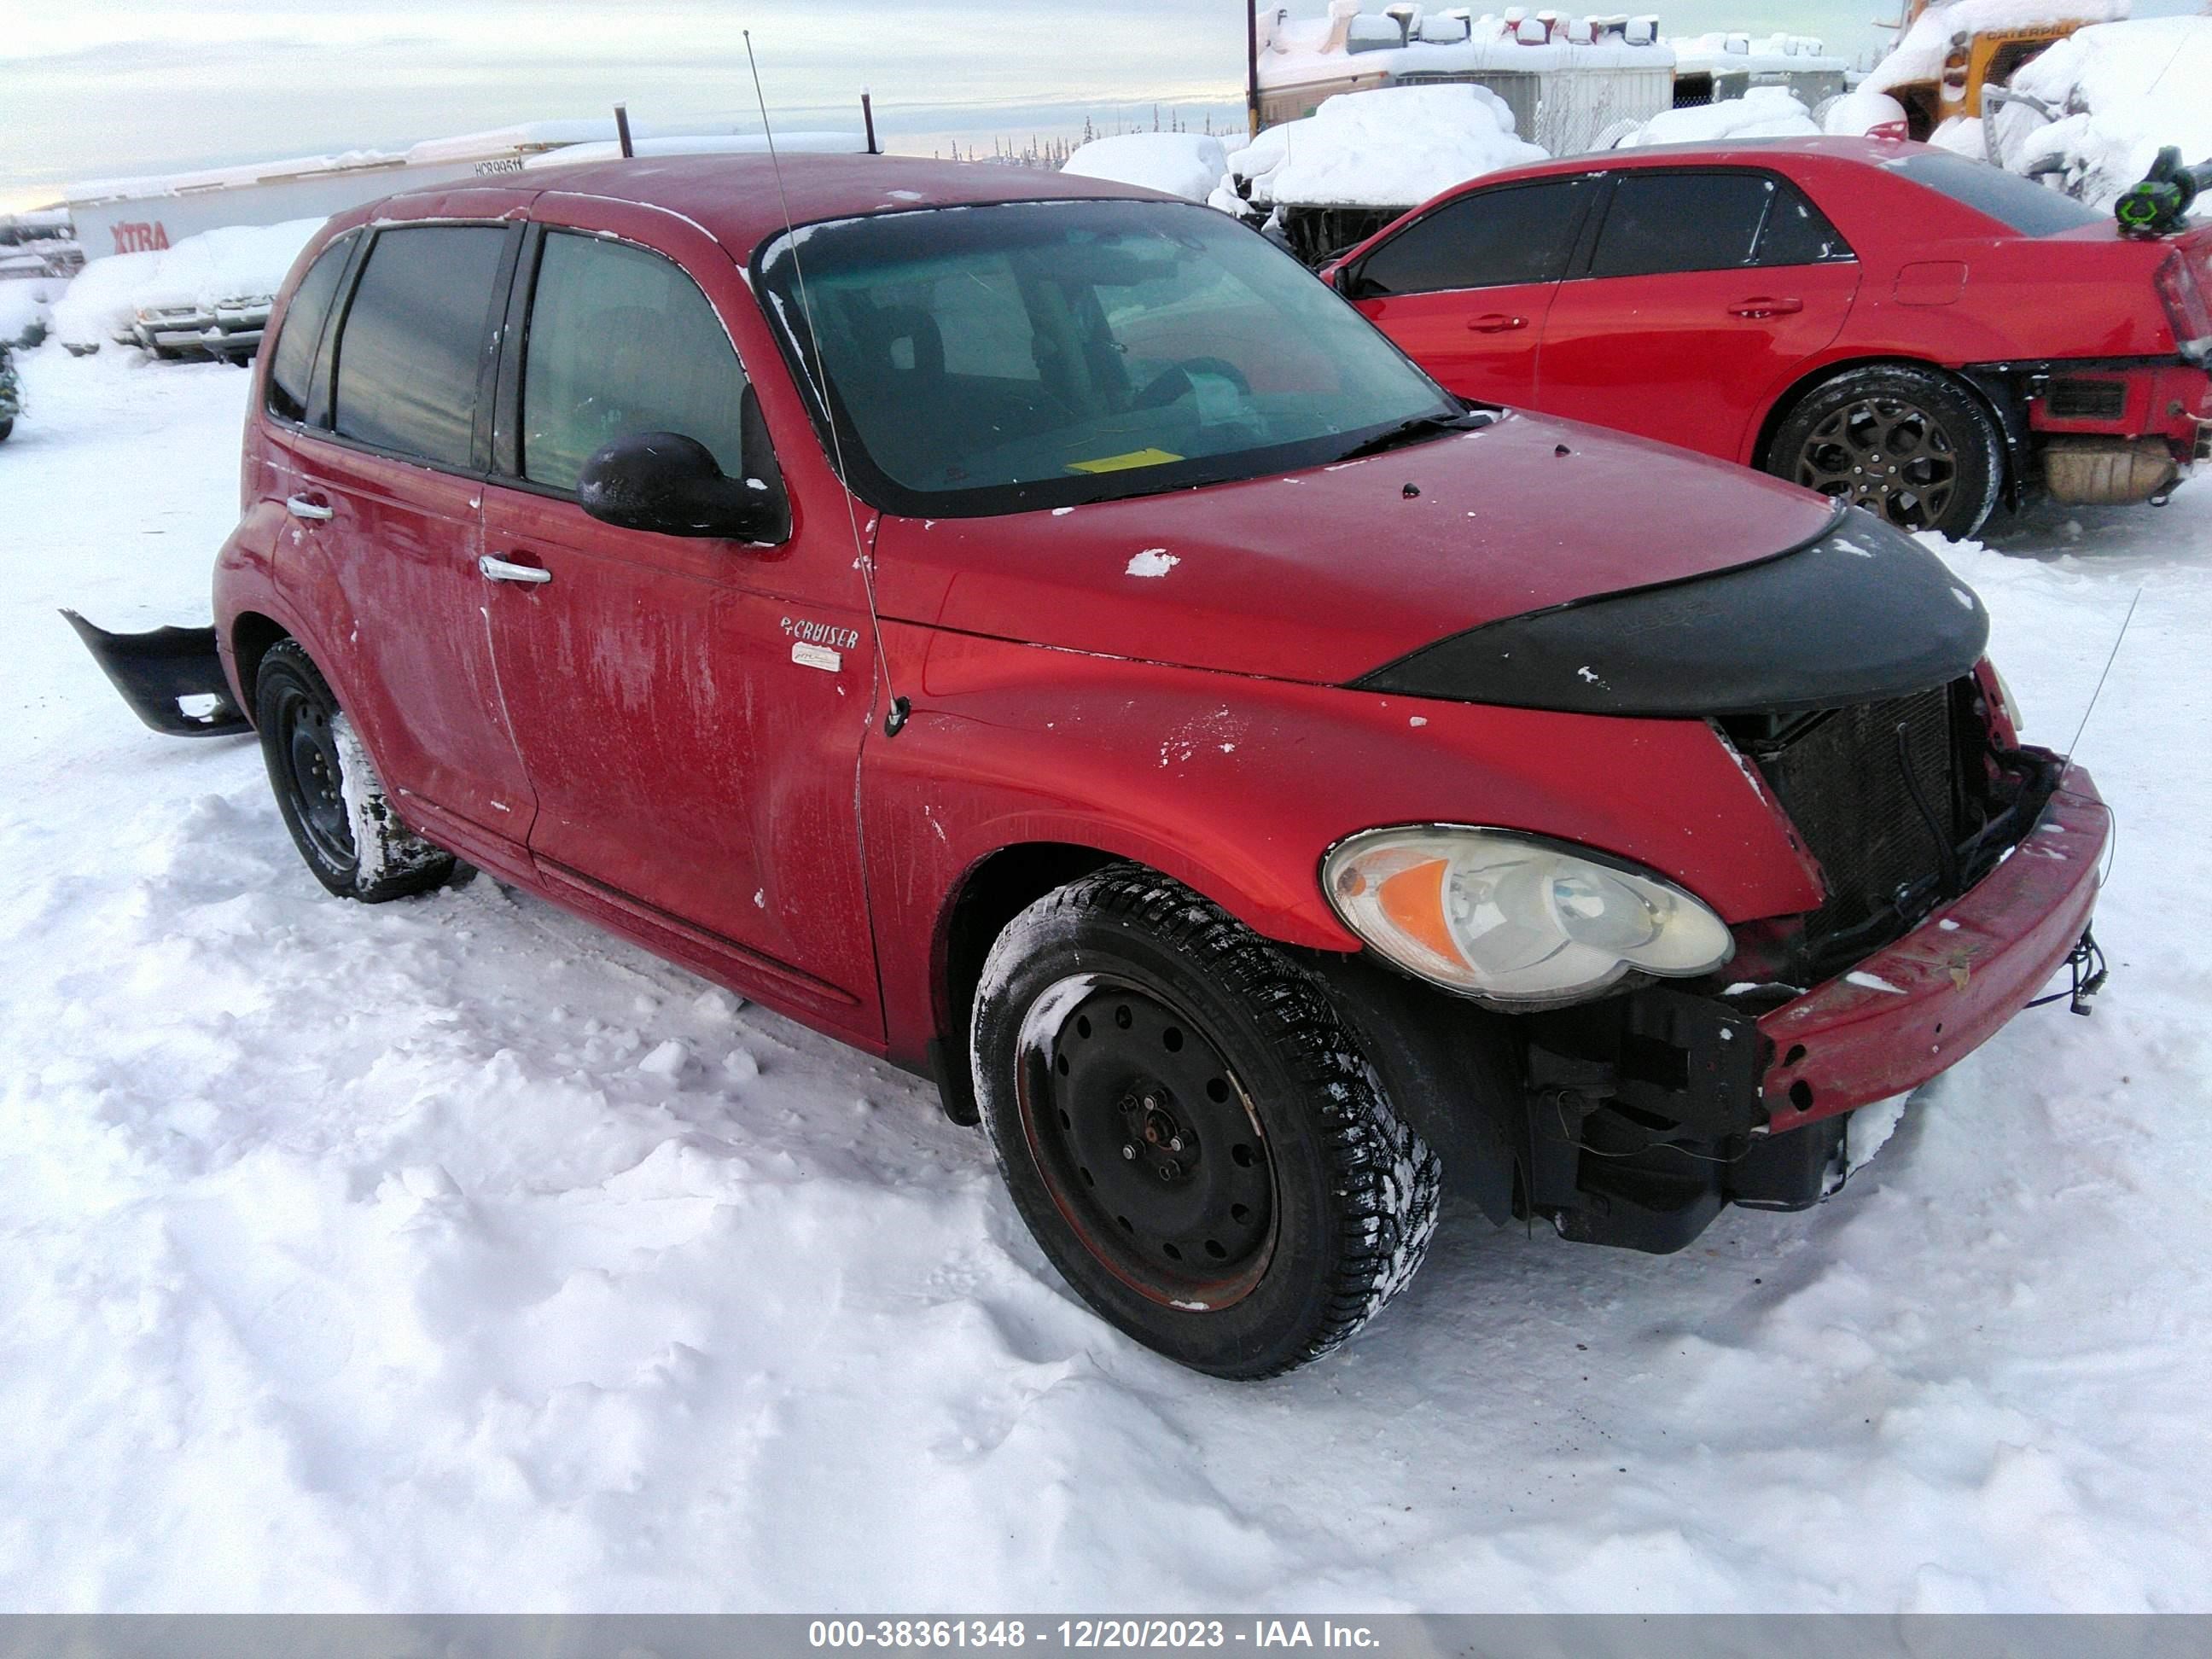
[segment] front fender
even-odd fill
[[[1640,720],[1485,707],[1212,673],[956,635],[930,640],[909,721],[896,738],[872,738],[863,755],[861,790],[869,882],[893,1052],[918,1054],[934,1030],[933,950],[968,872],[998,852],[1030,842],[1061,842],[1139,861],[1185,883],[1263,935],[1293,947],[1347,954],[1361,949],[1321,892],[1319,865],[1330,846],[1357,831],[1396,823],[1461,822],[1509,828],[1591,846],[1652,868],[1683,884],[1731,922],[1812,908],[1820,902],[1819,875],[1770,796],[1702,720]],[[894,656],[921,658],[919,630],[900,629]]]

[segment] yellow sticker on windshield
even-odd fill
[[[1093,474],[1100,474],[1152,466],[1178,461],[1185,458],[1155,447],[1148,447],[1119,455],[1068,464],[1068,470]]]

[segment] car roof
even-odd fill
[[[1001,165],[874,155],[804,153],[783,154],[780,167],[765,154],[716,154],[612,159],[532,169],[495,183],[511,186],[516,207],[541,194],[558,192],[633,203],[674,213],[696,223],[741,258],[786,224],[786,204],[791,223],[799,225],[863,215],[1024,201],[1112,198],[1177,201],[1182,198],[1115,182]],[[375,204],[367,217],[381,219],[436,214],[457,186],[448,183],[398,194]],[[482,188],[472,182],[461,186],[474,195]]]
[[[1853,137],[1808,136],[1698,142],[1585,153],[1534,162],[1481,175],[1457,189],[1473,188],[1512,179],[1638,167],[1690,164],[1755,167],[1788,173],[1794,161],[1839,162],[1893,169],[1896,162],[1930,150],[1931,147],[1906,140]]]

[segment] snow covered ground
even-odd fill
[[[73,361],[50,344],[24,357],[28,414],[0,454],[0,517],[20,526],[0,573],[8,658],[0,763],[0,1602],[11,1609],[1212,1608],[2212,1608],[2212,483],[2186,487],[2167,511],[2036,513],[1953,558],[1984,595],[2032,738],[2066,743],[2133,595],[2142,603],[2082,746],[2124,826],[2098,926],[2115,972],[2094,1020],[2033,1012],[1927,1093],[1842,1195],[1801,1217],[1729,1213],[1683,1255],[1658,1260],[1490,1229],[1458,1207],[1413,1290],[1336,1358],[1276,1383],[1235,1386],[1185,1374],[1108,1332],[1054,1279],[998,1191],[981,1137],[943,1122],[928,1091],[491,883],[369,911],[325,898],[290,849],[250,743],[163,740],[138,727],[52,611],[65,603],[119,629],[204,618],[210,555],[233,517],[244,373],[112,353]]]

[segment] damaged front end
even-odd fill
[[[140,634],[118,634],[101,629],[72,611],[61,611],[120,695],[149,728],[170,736],[229,736],[251,728],[232,695],[220,658],[215,629],[167,627]]]
[[[1371,690],[1650,719],[1701,718],[1766,797],[1821,878],[1822,903],[1809,912],[1733,923],[1734,955],[1717,970],[1496,1021],[1504,1048],[1484,1079],[1468,1075],[1436,1115],[1474,1120],[1510,1169],[1511,1186],[1476,1194],[1493,1218],[1543,1217],[1565,1237],[1665,1253],[1683,1247],[1727,1204],[1791,1211],[1818,1202],[1847,1174],[1846,1124],[1855,1109],[1913,1091],[1985,1041],[2073,960],[2078,1009],[2101,981],[2087,933],[2112,819],[2087,773],[2051,751],[2021,746],[1985,647],[1987,613],[1932,552],[1855,510],[1814,541],[1765,562],[1699,579],[1535,612],[1453,637],[1369,678]],[[1437,997],[1423,1018],[1466,1028],[1469,1012]],[[1437,1094],[1432,1073],[1390,1081]],[[1458,1129],[1424,1121],[1447,1148]]]

